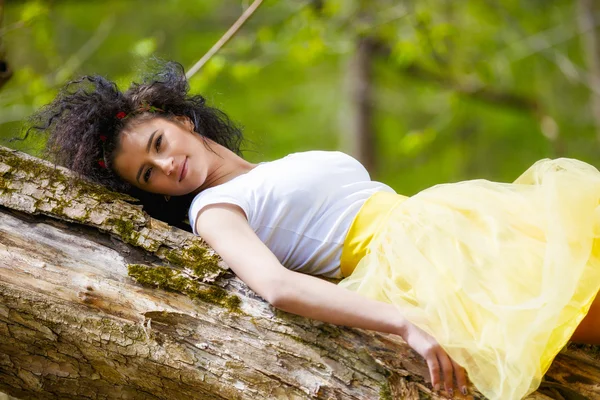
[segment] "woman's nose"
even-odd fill
[[[173,171],[175,167],[174,165],[174,161],[172,157],[168,157],[170,158],[165,158],[158,160],[157,159],[157,164],[160,169],[161,169],[166,176],[170,175]]]

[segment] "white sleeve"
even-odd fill
[[[201,192],[193,199],[189,209],[188,216],[191,227],[194,234],[197,234],[196,229],[196,219],[200,211],[207,206],[214,204],[226,203],[235,205],[241,208],[244,212],[247,219],[250,219],[250,207],[246,199],[241,196],[234,196],[228,193],[205,193]]]

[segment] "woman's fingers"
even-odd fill
[[[438,391],[440,387],[440,368],[436,354],[432,352],[426,359],[427,364],[429,369],[432,385],[434,390]]]
[[[454,381],[453,372],[453,363],[449,357],[444,350],[440,348],[437,355],[439,363],[442,367],[444,379],[444,387],[446,392],[452,396],[453,394]]]
[[[455,377],[456,377],[457,386],[461,393],[465,395],[467,394],[467,379],[466,372],[463,367],[462,367],[452,360],[452,363]]]
[[[456,379],[456,387],[462,394],[467,395],[467,377],[466,372],[463,367],[462,367],[449,357],[445,351],[441,347],[437,353],[438,365],[442,368],[444,383],[444,388],[452,397],[454,393],[454,379]]]
[[[445,391],[449,394],[453,396],[455,387],[454,382],[455,377],[458,390],[465,394],[467,387],[467,379],[465,370],[459,365],[453,361],[445,351],[433,337],[419,328],[409,323],[404,332],[403,338],[415,351],[425,358],[430,374],[431,381],[434,391],[439,391],[443,379]]]

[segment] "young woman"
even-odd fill
[[[281,310],[332,323],[397,334],[426,359],[435,391],[443,386],[451,396],[455,388],[466,394],[466,372],[476,387],[490,399],[518,399],[535,390],[554,357],[569,340],[600,343],[600,301],[593,301],[600,287],[600,174],[595,168],[575,160],[544,160],[535,164],[512,185],[479,180],[436,186],[407,199],[380,182],[371,181],[365,169],[353,158],[338,152],[299,152],[277,160],[253,165],[239,156],[240,132],[223,113],[206,105],[202,96],[188,94],[188,85],[180,65],[167,62],[160,71],[122,94],[112,82],[98,76],[82,78],[67,85],[52,103],[33,116],[33,130],[49,132],[48,149],[51,156],[58,162],[95,181],[139,197],[150,214],[179,226],[187,215],[191,227],[217,251],[237,275],[262,297]],[[339,286],[311,276],[346,277]]]

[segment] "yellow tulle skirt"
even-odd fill
[[[381,222],[369,225],[370,218],[364,218],[365,230],[373,230],[366,254],[340,285],[371,298],[395,304],[407,319],[433,336],[454,360],[465,368],[472,383],[489,399],[520,399],[536,389],[555,356],[565,345],[588,311],[600,287],[600,173],[592,166],[573,159],[539,160],[512,184],[477,180],[435,186],[409,198],[397,195],[396,201],[380,207]],[[353,226],[354,233],[347,240],[361,233],[361,226]],[[365,212],[374,212],[371,205]]]

